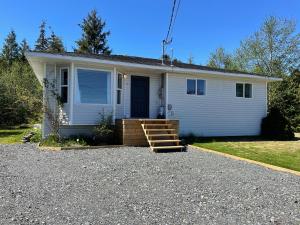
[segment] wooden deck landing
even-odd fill
[[[177,149],[183,147],[179,145],[180,141],[178,137],[179,125],[179,120],[154,119],[120,119],[116,121],[116,133],[120,143],[127,146],[150,146],[152,150],[157,150],[152,147],[156,147],[158,151],[159,150],[166,149],[173,149],[169,146],[176,146]]]

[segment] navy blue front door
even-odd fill
[[[137,76],[131,76],[131,117],[136,118],[149,118],[149,77]]]

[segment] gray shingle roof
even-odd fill
[[[119,62],[134,63],[143,65],[162,66],[162,62],[161,59],[148,58],[142,57],[133,56],[121,55],[114,55],[92,54],[87,54],[72,52],[68,52],[60,53],[48,52],[32,51],[30,52],[44,53],[64,56],[81,57],[90,58],[103,60],[107,60]],[[185,63],[174,61],[173,63],[173,67],[175,67],[185,69],[194,69],[199,70],[214,71],[226,73],[231,73],[242,74],[251,75],[262,76],[266,77],[268,75],[254,73],[250,73],[242,71],[232,70],[214,68],[206,66]],[[165,66],[170,66],[170,61],[164,62]]]

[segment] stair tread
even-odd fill
[[[143,124],[143,126],[172,126],[172,124]]]
[[[155,150],[156,149],[173,149],[180,148],[184,148],[184,146],[180,145],[176,146],[164,146],[150,147]]]
[[[173,140],[175,139],[171,140],[149,140],[149,142],[154,143],[161,143],[176,142],[180,142],[180,140],[178,139]]]
[[[177,136],[177,134],[150,134],[146,136],[150,137],[154,137],[167,136]]]
[[[156,129],[149,129],[145,128],[146,131],[173,131],[177,129],[168,128],[164,128],[158,129],[160,128]]]

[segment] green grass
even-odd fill
[[[193,145],[237,156],[241,157],[282,167],[298,171],[300,171],[300,136],[296,134],[297,138],[292,141],[268,141],[257,138],[253,138],[231,139],[200,139],[194,142]]]
[[[24,135],[28,134],[28,133],[34,129],[30,128],[25,128],[21,129],[17,128],[19,129],[0,129],[0,144],[11,144],[22,143],[22,141],[21,141]]]

